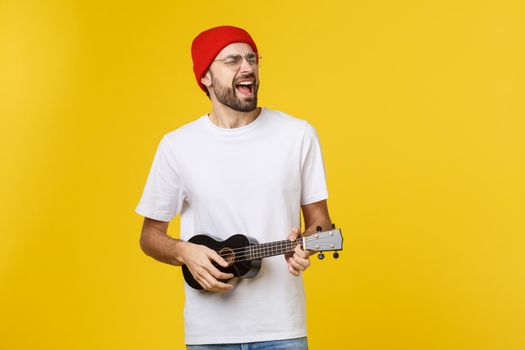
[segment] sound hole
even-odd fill
[[[230,248],[228,247],[224,247],[226,248],[222,248],[219,252],[219,255],[230,265],[232,265],[234,263],[235,259],[235,255],[234,251]]]

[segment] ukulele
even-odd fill
[[[203,234],[197,235],[192,237],[189,242],[205,246],[216,251],[230,265],[224,268],[213,261],[213,265],[222,272],[231,273],[236,277],[243,278],[251,278],[257,275],[261,267],[263,258],[290,253],[298,245],[305,250],[319,252],[318,257],[321,261],[324,257],[323,251],[334,251],[333,257],[337,259],[339,255],[337,251],[342,250],[343,238],[341,234],[341,230],[332,225],[332,230],[322,232],[321,227],[317,226],[317,232],[309,236],[299,236],[295,241],[285,240],[277,241],[259,244],[254,238],[240,234],[234,235],[225,240],[221,241],[212,236]],[[191,287],[198,290],[204,289],[194,278],[186,265],[182,265],[182,270],[185,281]],[[229,279],[220,281],[227,282]]]

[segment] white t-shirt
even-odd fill
[[[251,236],[261,243],[286,239],[292,228],[300,226],[300,206],[322,200],[327,198],[325,174],[320,145],[314,128],[307,122],[278,111],[263,108],[258,117],[248,125],[231,129],[218,127],[205,115],[165,135],[158,146],[144,191],[136,210],[140,215],[162,221],[169,221],[181,212],[180,237],[184,241],[197,234],[207,233],[223,240],[236,233]],[[229,292],[213,293],[195,290],[185,284],[185,344],[235,343],[284,339],[306,336],[305,301],[302,278],[289,273],[283,255],[263,259],[259,273],[251,279],[233,279],[234,288]]]

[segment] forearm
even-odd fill
[[[304,233],[305,236],[308,236],[316,232],[317,232],[317,227],[320,226],[323,232],[331,229],[332,225],[331,221],[329,217],[325,217],[323,218],[319,218],[306,223],[305,224],[306,227]]]
[[[304,234],[307,236],[317,231],[317,227],[320,226],[323,232],[332,229],[332,223],[328,211],[326,200],[321,201],[302,206],[302,211],[305,223],[305,230]]]
[[[148,228],[143,230],[140,240],[140,245],[145,254],[161,262],[178,266],[183,264],[182,255],[182,250],[187,243],[187,242],[172,238],[165,233],[153,227]]]

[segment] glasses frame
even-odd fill
[[[239,69],[242,64],[243,60],[247,60],[245,61],[252,66],[260,67],[260,61],[263,57],[256,52],[253,53],[249,53],[245,55],[229,55],[222,59],[216,59],[212,61],[215,62],[220,62],[222,63],[229,68],[235,70]],[[241,61],[232,64],[226,63],[226,60],[233,58],[234,57],[241,57]],[[256,62],[252,63],[251,64],[247,58],[248,55],[253,55],[251,54],[255,54]]]

